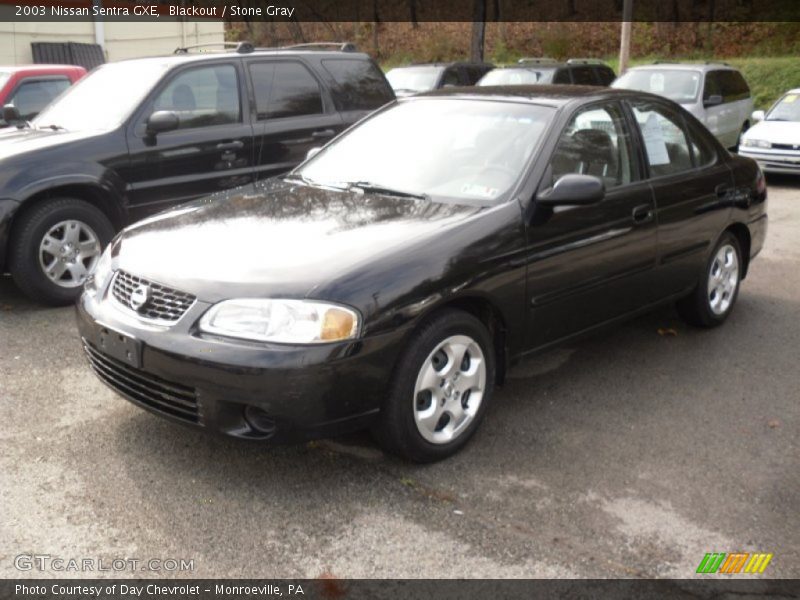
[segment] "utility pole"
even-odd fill
[[[623,75],[627,69],[630,55],[630,51],[633,5],[633,0],[624,0],[621,30],[621,38],[619,60],[618,75]]]
[[[484,58],[484,52],[486,9],[486,0],[474,0],[473,11],[473,17],[471,43],[470,56],[470,60],[474,62],[483,62]]]

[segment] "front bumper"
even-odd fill
[[[343,433],[369,426],[378,414],[406,329],[354,341],[314,346],[298,346],[241,342],[206,335],[196,329],[195,323],[210,305],[197,301],[173,327],[157,326],[137,321],[111,302],[83,293],[76,307],[79,332],[90,364],[100,379],[118,393],[138,406],[168,419],[236,437],[280,442],[299,441]],[[136,367],[113,358],[100,349],[101,331],[125,333],[141,342],[141,364]]]
[[[0,198],[0,275],[5,271],[6,263],[6,253],[10,237],[11,221],[14,214],[20,205],[18,201],[10,199]]]
[[[763,171],[771,173],[791,174],[800,175],[800,151],[792,151],[765,149],[740,146],[738,154],[755,160]]]

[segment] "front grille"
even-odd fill
[[[772,143],[770,148],[774,149],[796,151],[800,150],[799,145],[792,144]]]
[[[83,343],[91,368],[101,380],[124,396],[137,403],[191,423],[201,424],[201,412],[194,388],[162,379],[144,371],[124,364],[99,352],[84,339]]]
[[[194,295],[176,290],[120,270],[115,275],[112,287],[112,293],[114,297],[120,304],[144,318],[171,322],[175,322],[183,316],[196,299]],[[147,286],[150,291],[150,300],[137,311],[131,305],[131,294],[141,286]]]

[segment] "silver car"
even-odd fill
[[[688,64],[668,64],[664,63],[631,68],[613,83],[611,87],[649,92],[664,96],[680,104],[702,122],[720,141],[726,148],[737,149],[741,135],[751,126],[750,116],[753,110],[753,100],[748,84],[738,70],[724,63]]]

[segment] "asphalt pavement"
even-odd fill
[[[465,450],[452,459],[429,466],[412,465],[383,454],[366,434],[284,448],[230,441],[171,424],[134,407],[103,386],[90,371],[81,352],[71,308],[43,308],[25,299],[6,276],[0,283],[0,577],[112,576],[239,577],[692,577],[705,552],[768,552],[774,555],[763,577],[800,578],[800,453],[798,449],[800,395],[800,178],[770,178],[769,229],[766,248],[752,265],[731,318],[723,327],[707,332],[686,327],[669,307],[587,340],[531,360],[516,368],[495,398],[480,431]],[[193,561],[191,570],[142,570],[142,564],[120,571],[82,572],[36,568],[54,558],[94,559],[96,568],[117,559]],[[51,556],[31,563],[18,556]]]

